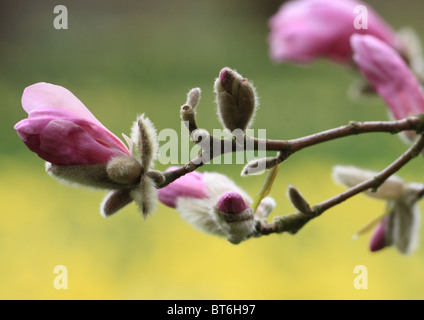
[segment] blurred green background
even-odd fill
[[[202,99],[198,112],[198,124],[209,130],[220,127],[215,115],[213,83],[223,66],[234,68],[254,82],[260,96],[261,105],[253,129],[267,129],[267,138],[284,139],[295,138],[345,124],[351,120],[387,120],[385,105],[379,98],[351,100],[346,93],[357,75],[323,60],[306,67],[270,62],[266,38],[268,31],[267,21],[282,2],[273,0],[259,1],[22,1],[7,1],[0,3],[0,80],[1,112],[0,195],[0,299],[423,299],[424,242],[412,256],[401,256],[393,247],[373,254],[368,251],[369,234],[353,241],[351,236],[364,224],[385,210],[383,202],[359,196],[327,212],[294,236],[286,234],[252,239],[235,247],[222,239],[201,233],[180,219],[178,212],[161,205],[153,216],[144,221],[133,203],[108,220],[100,216],[98,207],[106,192],[74,188],[59,183],[45,174],[43,161],[26,148],[13,129],[13,125],[26,116],[20,104],[22,92],[26,86],[43,81],[61,85],[72,91],[112,132],[128,134],[137,114],[145,113],[159,129],[170,128],[180,131],[179,107],[184,103],[189,88],[201,87]],[[282,165],[272,195],[277,201],[276,215],[294,212],[284,193],[288,184],[297,186],[312,204],[320,202],[344,190],[331,180],[331,169],[334,164],[351,164],[375,170],[381,169],[406,149],[398,137],[382,134],[352,137],[310,148],[295,155]],[[406,25],[414,27],[424,38],[423,1],[376,1],[368,1],[396,29]],[[216,165],[205,165],[200,171],[220,171],[230,176],[253,196],[260,188],[262,176],[240,178],[241,165]],[[421,159],[417,159],[398,173],[408,181],[424,181]],[[55,30],[53,8],[59,4],[67,5],[69,30]],[[55,265],[65,265],[68,270],[68,290],[58,290],[53,287]],[[354,289],[354,267],[362,264],[368,268],[368,290]],[[162,170],[167,167],[158,163],[157,168]]]

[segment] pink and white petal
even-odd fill
[[[64,110],[50,107],[43,107],[38,109],[37,109],[30,112],[28,118],[21,121],[15,125],[15,129],[18,131],[18,135],[23,139],[26,135],[35,134],[39,134],[52,120],[62,120],[74,123],[82,128],[90,135],[92,139],[97,140],[97,142],[109,148],[118,150],[123,153],[129,155],[129,151],[119,138],[118,138],[103,126],[99,126],[98,124]],[[57,142],[61,144],[61,141]],[[54,139],[58,138],[52,137]]]
[[[221,195],[221,196],[218,202],[217,207],[219,211],[226,213],[240,213],[248,209],[249,209],[249,207],[244,200],[242,196],[238,193],[234,191],[229,191]]]
[[[179,178],[167,186],[158,190],[158,195],[159,201],[168,206],[175,208],[177,205],[178,198],[191,198],[202,199],[209,198],[209,193],[206,185],[203,180],[203,174],[199,172],[190,172]],[[176,169],[178,167],[170,167],[165,171],[171,171]]]
[[[29,114],[39,111],[50,113],[51,116],[59,114],[57,118],[61,119],[68,118],[58,111],[61,110],[67,112],[76,119],[84,119],[93,123],[99,130],[104,137],[98,140],[106,144],[111,145],[125,153],[130,154],[124,143],[105,127],[103,125],[85,106],[78,98],[67,89],[60,86],[42,82],[34,84],[26,88],[22,96],[22,105],[24,109]]]
[[[102,125],[77,97],[64,87],[48,83],[40,82],[27,87],[24,91],[22,97],[22,106],[27,113],[40,108],[47,107],[55,108],[64,110],[96,123],[102,126]]]

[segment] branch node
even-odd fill
[[[353,134],[357,134],[361,133],[361,126],[360,122],[354,121],[350,121],[348,126],[350,130],[351,130]]]
[[[417,134],[421,134],[424,133],[424,113],[422,113],[418,115],[415,116],[419,119],[418,120],[416,131]]]

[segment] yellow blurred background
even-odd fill
[[[294,138],[342,125],[351,120],[387,120],[385,107],[379,97],[355,101],[347,96],[348,88],[355,79],[354,73],[324,61],[305,67],[272,63],[267,56],[267,20],[281,4],[277,1],[218,1],[60,1],[68,8],[69,30],[56,30],[53,26],[55,1],[2,1],[0,9],[0,79],[2,148],[0,154],[0,299],[423,299],[424,242],[411,256],[401,256],[393,247],[373,254],[368,251],[369,234],[352,241],[352,236],[359,228],[384,210],[384,202],[359,196],[330,210],[294,235],[284,234],[252,239],[235,246],[222,239],[201,233],[180,219],[178,212],[161,205],[153,216],[144,221],[133,203],[107,220],[99,215],[99,206],[106,192],[81,189],[61,184],[44,173],[44,162],[26,148],[13,129],[13,125],[26,116],[20,104],[23,89],[32,83],[44,81],[61,85],[72,91],[112,132],[128,134],[137,114],[144,112],[160,129],[171,128],[180,131],[179,107],[184,103],[188,90],[196,86],[201,87],[203,96],[198,113],[198,124],[209,130],[219,127],[214,104],[213,83],[223,66],[232,67],[253,81],[261,98],[261,106],[254,125],[255,129],[267,129],[267,138],[284,139]],[[304,150],[283,163],[271,194],[277,201],[276,215],[294,212],[285,195],[288,183],[297,187],[313,205],[344,190],[331,180],[331,167],[337,164],[351,164],[375,170],[383,168],[407,148],[397,137],[381,134],[352,137]],[[396,30],[405,25],[413,26],[424,37],[421,1],[377,1],[369,1]],[[253,197],[262,185],[261,176],[240,178],[241,164],[221,165],[205,165],[200,171],[219,171],[229,175]],[[407,181],[423,182],[422,159],[418,158],[398,173]],[[64,265],[68,271],[68,290],[59,290],[54,287],[56,265]],[[368,272],[368,289],[356,289],[354,267],[364,265]],[[167,167],[159,163],[156,168],[163,170]]]

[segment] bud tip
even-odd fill
[[[225,193],[220,197],[220,198],[217,206],[219,211],[226,213],[240,213],[244,211],[249,208],[240,194],[234,191],[229,191]]]

